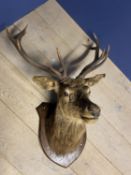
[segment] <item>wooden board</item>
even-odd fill
[[[106,73],[106,78],[100,82],[98,86],[92,88],[92,99],[102,107],[102,114],[98,122],[92,125],[87,125],[87,133],[88,137],[86,146],[79,159],[68,168],[66,169],[60,167],[51,162],[43,153],[38,140],[38,116],[35,108],[43,101],[48,101],[49,99],[47,92],[43,91],[34,84],[31,79],[33,75],[41,75],[46,73],[39,70],[26,63],[19,55],[11,43],[9,42],[5,31],[0,33],[0,174],[5,175],[30,175],[34,174],[36,175],[47,174],[74,175],[120,175],[122,174],[127,175],[131,174],[131,100],[131,84],[127,78],[123,74],[109,59],[105,64],[91,75],[99,73]],[[63,57],[69,55],[69,57],[66,61],[67,65],[70,60],[78,57],[85,49],[82,44],[87,42],[88,37],[74,21],[70,17],[55,0],[49,0],[43,5],[15,23],[21,28],[27,24],[29,25],[26,36],[23,41],[24,46],[28,52],[30,54],[39,61],[44,62],[45,58],[50,62],[56,57],[56,47],[59,48]],[[75,77],[80,71],[82,67],[90,61],[94,53],[92,52],[79,66],[71,75]]]

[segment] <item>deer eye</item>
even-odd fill
[[[64,96],[69,96],[69,93],[66,91],[64,91]]]

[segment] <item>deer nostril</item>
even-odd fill
[[[95,117],[99,117],[100,115],[100,109],[98,109],[93,111],[92,110],[92,115]]]
[[[93,116],[95,117],[99,117],[100,115],[101,110],[100,109],[97,105],[93,104],[91,104],[88,109]]]

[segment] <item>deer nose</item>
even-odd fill
[[[88,108],[89,112],[90,110],[91,115],[93,115],[95,117],[99,117],[100,115],[101,110],[100,110],[99,106],[95,105],[97,104],[92,103]]]

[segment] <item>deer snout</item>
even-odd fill
[[[89,112],[90,110],[91,115],[93,115],[95,117],[99,117],[100,115],[101,110],[100,110],[99,106],[95,105],[97,104],[91,103],[88,107]]]

